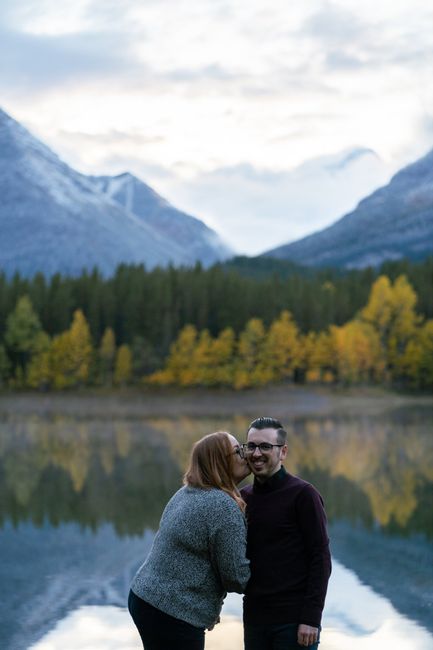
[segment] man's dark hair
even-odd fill
[[[287,434],[282,425],[280,421],[274,418],[270,417],[259,417],[251,422],[248,428],[248,433],[251,428],[253,428],[260,430],[269,428],[277,430],[277,436],[278,444],[285,444],[287,439]]]

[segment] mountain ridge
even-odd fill
[[[347,268],[364,268],[368,266],[377,266],[385,260],[396,260],[405,257],[414,260],[422,259],[433,252],[433,149],[423,157],[397,172],[388,183],[360,201],[354,210],[344,215],[331,225],[294,242],[283,245],[265,252],[263,256],[289,260],[309,266],[333,266]]]
[[[39,271],[49,276],[57,272],[69,275],[78,275],[85,269],[99,268],[103,275],[111,275],[119,263],[143,263],[148,267],[175,265],[193,265],[197,260],[206,265],[231,257],[231,252],[213,231],[200,221],[177,210],[144,183],[131,175],[124,174],[128,181],[133,177],[136,188],[153,200],[152,208],[153,224],[141,214],[137,214],[117,200],[115,196],[101,190],[94,177],[86,176],[71,168],[55,153],[0,108],[0,194],[2,201],[0,208],[0,268],[9,276],[17,271],[27,277]],[[200,246],[186,245],[182,229],[191,230],[191,222],[195,225],[194,237],[200,240]],[[176,227],[169,234],[168,227],[175,217]],[[156,227],[159,216],[162,222]]]

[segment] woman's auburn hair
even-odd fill
[[[215,488],[221,489],[234,499],[244,513],[246,505],[238,490],[233,476],[234,458],[233,448],[227,432],[218,431],[205,436],[195,443],[192,449],[188,468],[183,479],[185,485],[204,489]]]

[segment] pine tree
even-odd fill
[[[0,345],[0,388],[6,385],[9,377],[10,369],[11,365],[5,348],[3,345]]]
[[[38,317],[34,310],[29,298],[26,294],[19,299],[13,312],[8,316],[7,320],[5,336],[4,340],[16,374],[23,378],[25,374],[27,366],[35,349],[35,344],[38,336],[42,330],[40,322]]]

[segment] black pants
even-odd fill
[[[297,634],[298,624],[271,624],[267,625],[259,624],[244,624],[244,650],[299,650],[303,647],[306,650],[318,650],[318,646],[319,642],[309,646],[302,646],[297,643]]]
[[[128,605],[129,611],[140,634],[143,644],[144,650],[204,650],[204,643],[205,639],[204,628],[196,627],[179,619],[173,617],[152,606],[140,598],[130,591],[128,601]]]

